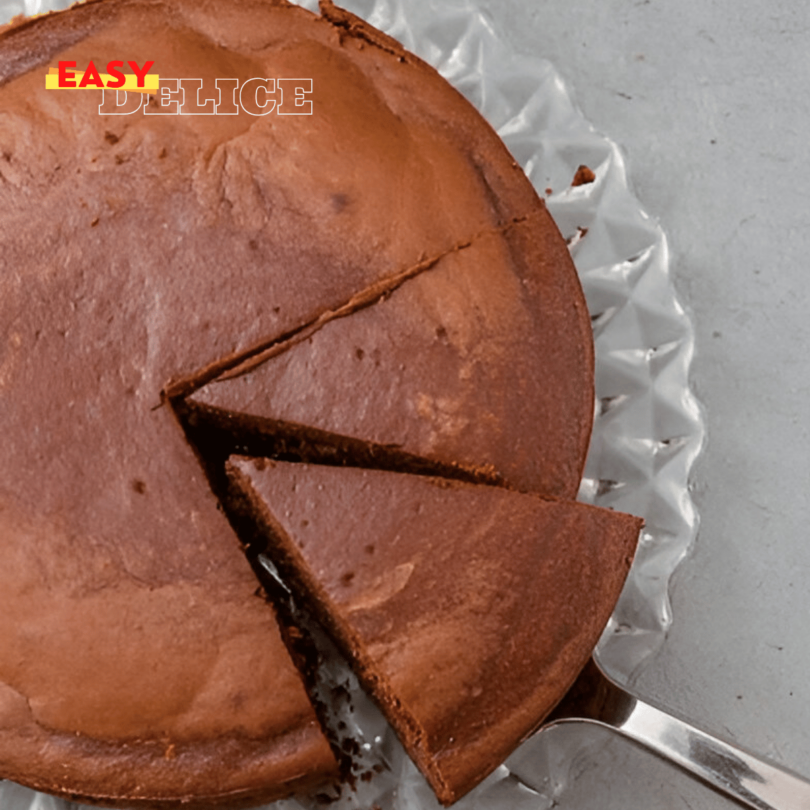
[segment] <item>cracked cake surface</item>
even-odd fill
[[[193,395],[202,403],[344,432],[448,464],[480,465],[522,488],[574,495],[582,468],[592,416],[592,346],[582,294],[564,245],[539,198],[491,129],[439,75],[389,39],[327,3],[322,18],[278,0],[94,0],[5,29],[0,34],[0,426],[4,438],[0,493],[0,775],[52,793],[113,806],[241,806],[306,789],[334,773],[334,760],[274,617],[174,413],[172,398]],[[314,83],[312,116],[101,115],[98,92],[46,92],[43,76],[62,59],[84,64],[117,59],[152,60],[159,76],[203,79],[308,76]],[[348,420],[342,377],[370,395],[359,422]],[[296,393],[284,406],[264,396],[283,366],[282,388]],[[285,341],[283,353],[248,369],[240,364]],[[426,355],[399,374],[402,353]],[[320,420],[331,391],[335,422]],[[328,345],[335,345],[335,369],[328,365]],[[363,369],[345,367],[347,351]],[[382,373],[366,374],[378,356]]]

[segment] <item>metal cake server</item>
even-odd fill
[[[719,792],[746,806],[760,810],[810,810],[810,781],[786,769],[719,739],[674,716],[667,710],[660,709],[633,696],[607,677],[592,658],[565,697],[544,723],[543,729],[562,723],[594,723],[611,729],[678,766]]]

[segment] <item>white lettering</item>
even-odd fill
[[[180,84],[183,90],[183,102],[180,108],[180,114],[185,115],[212,115],[216,114],[216,103],[214,98],[208,98],[201,102],[200,95],[203,88],[203,79],[188,78],[180,79]]]
[[[179,79],[159,78],[159,88],[157,93],[151,97],[150,102],[144,105],[144,113],[155,115],[175,115],[179,114],[180,108],[184,103],[184,91],[182,87],[179,87]]]
[[[314,101],[306,97],[313,94],[313,79],[285,78],[278,79],[254,77],[246,80],[240,85],[238,78],[216,78],[215,83],[215,95],[206,87],[204,78],[168,78],[160,77],[157,91],[153,94],[108,89],[102,89],[102,101],[99,107],[99,115],[128,115],[143,109],[144,114],[155,115],[236,115],[242,112],[255,116],[265,116],[275,111],[278,115],[313,115]]]
[[[313,115],[313,100],[304,98],[313,92],[313,79],[284,78],[278,80],[282,97],[278,111],[278,115]]]
[[[272,112],[276,106],[276,100],[268,97],[275,92],[275,79],[250,78],[243,83],[239,96],[242,109],[249,114],[256,116],[263,116]],[[264,98],[264,103],[258,99],[261,93]]]
[[[99,115],[128,115],[137,112],[142,106],[144,94],[136,92],[129,93],[126,91],[102,89],[102,101],[99,107]]]
[[[216,110],[216,115],[237,115],[239,112],[239,105],[237,101],[238,79],[232,78],[218,79],[215,82],[218,93],[218,100]],[[226,94],[229,87],[230,93]],[[225,88],[225,93],[223,90],[223,85]]]

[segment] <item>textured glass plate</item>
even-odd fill
[[[343,4],[393,36],[434,66],[483,112],[528,174],[569,243],[591,311],[596,345],[596,422],[580,498],[645,517],[646,525],[628,582],[597,651],[601,662],[618,680],[632,681],[633,674],[662,642],[671,620],[667,594],[669,579],[694,538],[698,520],[687,488],[690,468],[702,444],[704,428],[700,410],[689,389],[688,373],[693,347],[693,328],[672,287],[665,235],[628,190],[624,164],[617,146],[590,126],[572,102],[554,66],[542,59],[513,54],[471,0],[368,0]],[[337,715],[360,746],[357,786],[331,805],[336,810],[426,810],[440,807],[380,715],[359,690],[353,677],[337,662],[331,667],[323,688],[351,694]],[[457,806],[458,810],[536,810],[552,807],[565,786],[572,763],[590,755],[585,734],[571,740],[538,734]],[[14,810],[75,810],[79,805],[47,797],[8,783],[0,783],[0,809]],[[67,5],[56,0],[0,0],[0,23],[19,13],[33,14]],[[313,810],[324,805],[317,801],[292,799],[267,806],[273,810]],[[571,181],[581,163],[594,171],[595,181],[572,188]]]

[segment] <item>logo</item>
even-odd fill
[[[279,115],[313,115],[313,80],[308,78],[216,78],[212,84],[201,78],[169,78],[149,73],[155,61],[146,61],[142,66],[131,60],[126,63],[132,72],[124,73],[122,59],[107,62],[106,73],[101,73],[91,60],[85,70],[78,70],[75,61],[60,61],[58,68],[50,68],[46,78],[46,89],[101,89],[102,98],[99,108],[99,115],[129,115],[139,112],[149,115],[236,115],[242,113],[254,116]]]

